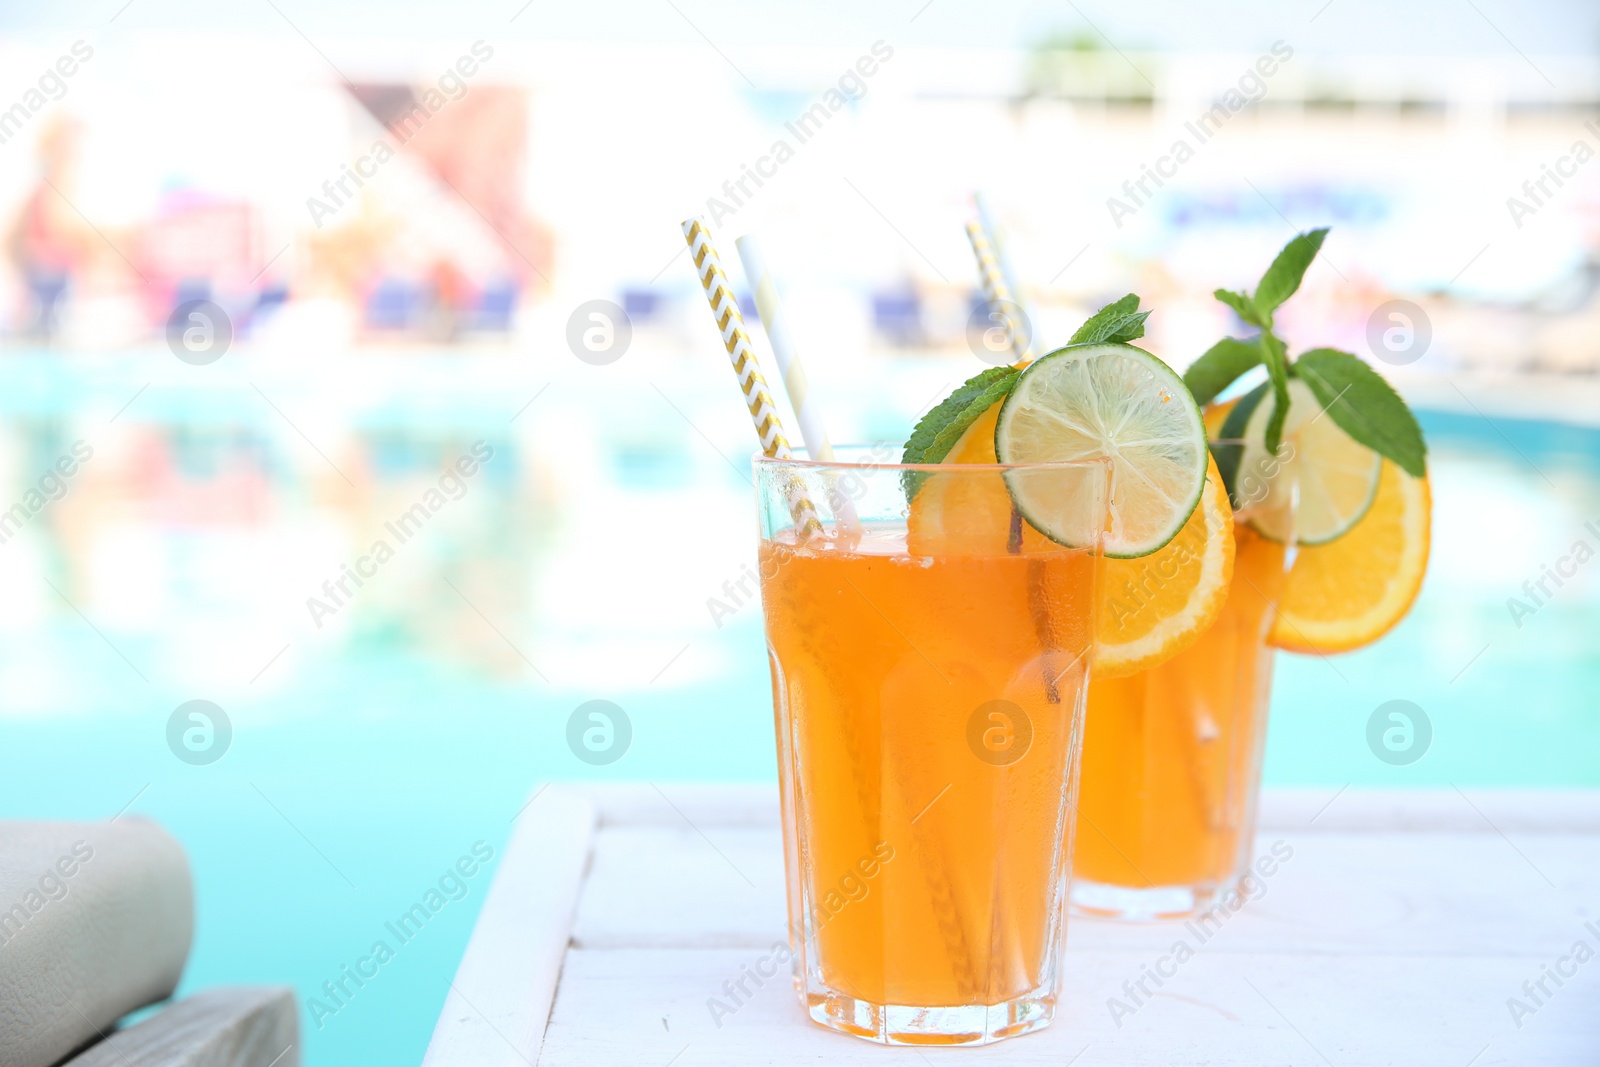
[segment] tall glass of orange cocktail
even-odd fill
[[[1096,556],[1008,526],[1008,482],[1082,501],[1083,537],[1094,543],[1104,467],[1096,462],[951,467],[884,465],[866,450],[840,449],[831,463],[757,458],[762,589],[773,683],[796,977],[809,1015],[830,1028],[889,1043],[936,1044],[980,1043],[1026,1032],[1049,1022],[1056,1001],[1074,793],[1088,676]],[[816,525],[795,518],[797,498],[816,503]],[[828,502],[851,499],[851,522],[838,522]],[[920,497],[919,510],[908,518],[908,493]]]
[[[1267,380],[1207,414],[1213,459],[1207,475],[1208,493],[1172,541],[1144,559],[1118,561],[1108,567],[1097,636],[1096,681],[1091,690],[1078,829],[1078,873],[1071,900],[1080,910],[1121,918],[1180,916],[1204,909],[1248,874],[1275,647],[1326,654],[1373,642],[1404,616],[1419,588],[1427,557],[1429,505],[1422,434],[1407,406],[1377,372],[1353,354],[1320,347],[1294,357],[1275,331],[1276,311],[1296,290],[1328,234],[1324,228],[1295,236],[1279,253],[1252,294],[1220,289],[1215,294],[1257,336],[1222,339],[1187,368],[1184,379],[1193,400],[1206,405],[1258,370]]]
[[[1144,560],[1108,561],[1098,617],[1096,675],[1090,691],[1079,808],[1073,906],[1084,913],[1130,919],[1177,917],[1208,909],[1249,874],[1275,649],[1326,655],[1370,644],[1400,620],[1415,597],[1426,566],[1429,511],[1427,483],[1344,433],[1303,380],[1293,380],[1282,440],[1272,454],[1261,445],[1265,386],[1207,418],[1224,435],[1211,444],[1228,477],[1211,467],[1210,478],[1231,484],[1232,512],[1221,502],[1209,523],[1201,507],[1170,546]],[[1164,642],[1151,639],[1170,619],[1190,619],[1181,640]],[[1201,556],[1220,544],[1224,560],[1201,580]]]
[[[773,685],[790,927],[797,987],[810,1018],[835,1030],[887,1044],[980,1044],[1029,1032],[1049,1023],[1057,1003],[1083,711],[1093,659],[1097,577],[1105,558],[1145,556],[1170,541],[1202,496],[1208,462],[1202,417],[1177,374],[1151,354],[1120,342],[1143,332],[1135,295],[1106,306],[1079,331],[1078,344],[1017,366],[991,367],[963,383],[920,418],[895,465],[892,449],[834,451],[809,396],[758,247],[740,246],[814,462],[792,454],[704,220],[689,219],[683,233],[763,452],[754,461],[759,510],[761,585]]]

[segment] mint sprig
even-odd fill
[[[1256,311],[1249,295],[1219,288],[1214,291],[1215,298],[1231,307],[1244,321],[1256,325],[1260,325]]]
[[[1306,270],[1320,249],[1329,229],[1324,228],[1297,235],[1283,248],[1264,274],[1253,295],[1222,289],[1214,290],[1215,298],[1231,307],[1246,323],[1259,327],[1260,333],[1256,339],[1273,388],[1274,407],[1267,426],[1265,444],[1269,452],[1276,452],[1281,442],[1281,432],[1289,404],[1288,383],[1288,364],[1283,343],[1273,333],[1273,312],[1299,288]]]
[[[1068,341],[1068,346],[1091,343],[1125,343],[1145,335],[1144,323],[1151,312],[1137,310],[1140,301],[1138,295],[1130,293],[1100,309],[1076,331]]]
[[[1325,227],[1297,235],[1283,248],[1264,274],[1252,299],[1257,314],[1264,318],[1256,323],[1270,330],[1272,313],[1297,291],[1309,266],[1320,250],[1329,229]]]
[[[1426,469],[1426,446],[1414,415],[1383,377],[1355,355],[1326,348],[1313,349],[1290,361],[1285,344],[1274,331],[1274,312],[1299,289],[1306,271],[1320,250],[1329,229],[1323,227],[1291,238],[1263,275],[1253,295],[1218,288],[1213,295],[1235,311],[1243,321],[1260,329],[1256,338],[1224,338],[1199,357],[1183,375],[1199,403],[1208,403],[1240,377],[1261,363],[1265,365],[1274,405],[1265,430],[1264,443],[1269,453],[1278,451],[1289,404],[1288,380],[1292,377],[1302,378],[1337,425],[1358,442],[1388,458],[1414,477],[1422,477]],[[1264,398],[1264,389],[1252,394],[1251,410]]]

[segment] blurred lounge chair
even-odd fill
[[[898,289],[893,291],[875,291],[872,295],[872,320],[875,330],[892,344],[903,347],[912,347],[923,343],[922,303],[916,290]]]
[[[517,284],[512,280],[500,280],[488,284],[479,296],[472,323],[473,328],[478,331],[502,333],[511,330],[518,297]]]

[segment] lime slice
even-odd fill
[[[1107,556],[1130,559],[1159,551],[1182,529],[1200,500],[1206,477],[1208,458],[1202,413],[1179,375],[1152,354],[1122,343],[1071,345],[1042,357],[1025,368],[1002,406],[994,435],[999,462],[1010,464],[1072,461],[1102,457],[1110,462],[1110,517],[1103,543]],[[1019,511],[1037,530],[1059,543],[1082,548],[1093,543],[1095,531],[1083,528],[1092,495],[1067,493],[1025,472],[1010,472],[1006,481]]]
[[[1328,416],[1306,382],[1293,377],[1289,382],[1290,404],[1277,457],[1266,453],[1265,430],[1273,405],[1268,393],[1250,413],[1234,484],[1242,518],[1262,534],[1277,542],[1318,545],[1333,541],[1351,529],[1370,509],[1378,491],[1382,459],[1378,453],[1356,442]]]

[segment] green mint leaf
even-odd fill
[[[1243,374],[1263,361],[1262,350],[1255,342],[1230,338],[1224,338],[1211,347],[1190,365],[1183,376],[1197,403],[1203,405],[1210,402]]]
[[[1097,332],[1101,335],[1091,335],[1087,340],[1093,343],[1126,343],[1145,336],[1145,323],[1150,315],[1150,311],[1141,311],[1124,316],[1107,323],[1103,330]]]
[[[1270,382],[1264,382],[1238,399],[1228,414],[1219,433],[1219,440],[1210,446],[1224,484],[1235,507],[1242,508],[1245,502],[1240,500],[1235,489],[1238,469],[1242,459],[1245,434],[1252,416],[1271,388]]]
[[[1420,427],[1410,409],[1385,379],[1360,358],[1350,353],[1327,348],[1319,348],[1304,353],[1295,361],[1296,375],[1305,381],[1331,418],[1354,440],[1392,460],[1413,477],[1423,477],[1426,471],[1426,447]]]
[[[1100,308],[1069,339],[1068,344],[1115,342],[1124,343],[1144,336],[1144,323],[1150,312],[1138,312],[1139,296],[1131,293]]]
[[[1265,430],[1264,443],[1267,453],[1275,455],[1281,443],[1282,429],[1287,416],[1290,403],[1288,388],[1288,365],[1285,345],[1269,330],[1265,330],[1258,339],[1268,371],[1274,399],[1274,406]]]
[[[1021,372],[1018,368],[1005,366],[986,369],[966,381],[920,419],[904,446],[902,464],[933,464],[941,462],[966,430],[993,404],[1007,395]],[[902,481],[908,501],[914,497],[926,475],[923,471],[904,471]]]
[[[1006,397],[1020,374],[1020,370],[1008,367],[1003,369],[1011,373],[999,376],[987,385],[953,418],[938,432],[924,454],[923,463],[942,462],[967,429],[975,422],[993,405]]]
[[[977,399],[998,383],[1005,383],[1005,392],[1009,391],[1011,381],[1021,372],[1017,369],[1009,366],[989,368],[970,378],[922,417],[905,443],[902,464],[940,463],[954,442],[953,438],[937,448],[935,442],[957,417]],[[956,437],[967,428],[962,426]]]
[[[1215,298],[1231,307],[1245,322],[1258,326],[1263,325],[1262,318],[1258,313],[1252,299],[1246,294],[1218,288],[1214,293]]]
[[[1305,272],[1317,254],[1328,232],[1326,227],[1298,235],[1289,241],[1263,275],[1252,300],[1257,310],[1269,323],[1273,311],[1284,303],[1300,286]]]

